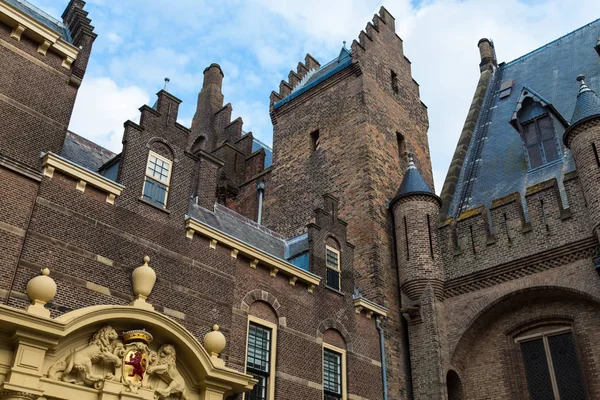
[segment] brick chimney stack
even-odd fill
[[[480,53],[481,60],[480,65],[480,71],[483,72],[488,69],[494,69],[498,67],[494,45],[491,39],[483,38],[478,41],[478,46]]]
[[[206,142],[206,150],[211,151],[216,147],[216,134],[214,131],[214,124],[215,114],[223,108],[223,103],[224,97],[222,93],[222,83],[224,75],[219,64],[213,63],[204,70],[204,77],[203,86],[198,96],[197,108],[193,118],[191,127],[192,133],[190,136],[190,147],[198,138],[203,137]]]

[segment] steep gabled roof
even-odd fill
[[[448,210],[447,217],[454,217],[464,210],[481,205],[490,206],[493,200],[515,192],[525,193],[526,187],[554,178],[558,180],[561,189],[564,175],[576,169],[570,153],[557,141],[562,157],[557,161],[529,171],[521,136],[510,123],[523,95],[523,91],[505,91],[505,86],[525,88],[546,104],[556,117],[554,126],[558,139],[562,136],[566,123],[564,116],[573,116],[576,104],[574,77],[582,73],[588,76],[588,85],[593,89],[600,90],[600,70],[598,66],[599,59],[594,47],[597,42],[600,31],[600,18],[544,46],[508,63],[501,63],[491,76],[489,85],[483,103]]]

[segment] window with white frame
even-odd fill
[[[346,354],[345,350],[336,347],[325,343],[323,345],[323,378],[324,400],[344,400],[347,398],[346,393]]]
[[[587,400],[572,331],[568,328],[562,328],[524,336],[517,339],[521,349],[530,400],[558,400],[562,399],[577,400]]]
[[[172,162],[154,152],[150,151],[147,162],[143,192],[143,199],[155,204],[161,207],[166,208],[172,169]]]
[[[326,265],[327,269],[326,282],[327,287],[337,290],[341,290],[340,267],[340,252],[337,250],[329,246],[326,246]]]
[[[245,400],[274,400],[275,361],[276,336],[276,325],[259,319],[250,315],[248,325],[246,367],[246,371],[259,381],[250,392],[246,393]]]

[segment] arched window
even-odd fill
[[[529,168],[533,169],[560,159],[560,150],[556,136],[553,119],[549,114],[544,106],[530,97],[526,97],[523,101],[521,108],[517,114],[519,131],[526,149],[529,163]]]
[[[460,378],[457,373],[453,370],[449,370],[447,374],[446,382],[447,384],[447,388],[448,400],[463,400],[464,398],[462,384]]]

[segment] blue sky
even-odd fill
[[[242,116],[245,129],[267,144],[272,142],[272,128],[268,113],[268,96],[308,52],[323,64],[336,56],[345,39],[349,45],[383,4],[395,16],[397,31],[404,41],[405,55],[411,60],[413,76],[420,85],[422,101],[428,106],[430,123],[429,138],[437,193],[440,191],[479,77],[477,41],[483,37],[491,37],[495,43],[499,61],[509,61],[600,17],[600,1],[582,0],[576,3],[563,1],[473,0],[392,0],[319,0],[290,1],[280,0],[224,0],[219,2],[202,0],[87,0],[86,8],[98,35],[84,82],[79,91],[70,129],[116,152],[120,151],[124,120],[139,118],[138,108],[145,103],[152,104],[166,77],[170,77],[169,92],[182,99],[178,121],[189,127],[194,112],[197,94],[201,88],[203,68],[214,62],[220,63],[225,75],[223,90],[226,102],[233,103],[233,117]],[[34,4],[57,18],[61,15],[68,0],[29,0]]]

